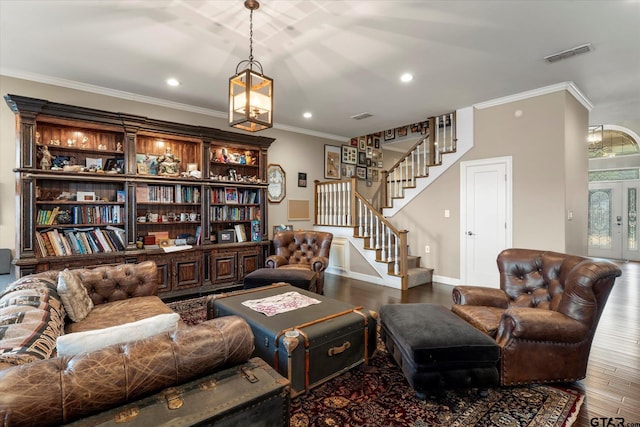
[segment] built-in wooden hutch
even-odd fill
[[[230,287],[240,282],[246,274],[262,266],[269,250],[267,237],[266,182],[267,149],[275,139],[157,120],[131,114],[103,111],[8,94],[4,99],[16,114],[18,151],[16,172],[17,224],[16,258],[14,262],[17,277],[48,270],[154,260],[159,267],[161,297],[166,298],[209,292]]]

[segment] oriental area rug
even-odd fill
[[[480,397],[475,389],[446,391],[438,396],[421,401],[415,397],[415,393],[407,383],[400,369],[387,352],[379,339],[377,349],[367,365],[361,365],[293,399],[291,403],[291,427],[324,426],[344,427],[369,426],[408,426],[417,427],[436,426],[469,427],[483,426],[516,427],[569,427],[575,421],[584,397],[578,390],[554,386],[537,385],[489,389],[487,397]],[[187,324],[195,324],[206,319],[205,297],[169,303]]]

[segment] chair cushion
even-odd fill
[[[160,314],[170,314],[174,311],[169,307],[157,296],[144,296],[115,301],[104,304],[95,305],[86,318],[79,322],[70,322],[65,325],[65,329],[66,333],[72,333],[105,328],[133,322]]]
[[[501,318],[505,310],[504,308],[485,306],[459,305],[454,304],[451,309],[452,312],[482,332],[494,338],[496,337]]]
[[[72,271],[66,269],[59,272],[57,290],[62,300],[66,312],[70,319],[75,322],[83,320],[94,307],[93,301],[89,297],[87,290],[80,282],[76,274]]]

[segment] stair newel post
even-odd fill
[[[388,171],[382,169],[381,173],[381,177],[380,196],[381,204],[380,208],[382,209],[383,206],[390,206],[388,187]]]
[[[394,274],[397,275],[400,273],[399,256],[400,258],[399,247],[398,236],[394,235],[393,234],[394,240]]]
[[[357,215],[356,208],[356,178],[352,177],[349,186],[350,184],[350,226],[356,225],[356,213]]]
[[[408,253],[408,240],[407,238],[408,230],[401,230],[399,233],[400,242],[399,243],[400,251],[399,255],[400,263],[400,274],[402,277],[402,290],[408,290],[408,267],[407,263]],[[398,257],[396,257],[396,266],[398,263]]]

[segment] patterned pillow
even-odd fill
[[[67,314],[72,321],[77,322],[83,320],[94,307],[93,301],[89,297],[87,290],[80,282],[77,275],[72,271],[66,269],[59,272],[58,280],[57,291],[61,298]]]
[[[9,287],[0,297],[0,362],[15,364],[29,363],[37,360],[50,358],[54,354],[56,340],[63,332],[64,309],[56,290],[56,286],[54,282],[42,279],[31,279],[27,277],[19,280]]]

